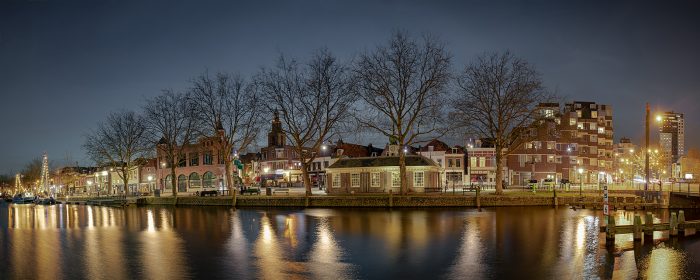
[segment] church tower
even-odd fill
[[[286,135],[282,130],[281,123],[279,119],[279,115],[277,110],[275,110],[274,115],[274,119],[272,120],[270,133],[269,131],[268,136],[268,147],[284,147],[286,144]]]

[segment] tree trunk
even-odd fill
[[[406,169],[405,154],[402,149],[403,148],[399,147],[399,161],[401,184],[401,189],[400,191],[401,195],[406,195],[408,192],[408,178],[406,178]]]
[[[128,171],[128,166],[125,170],[125,168],[122,168],[122,176],[124,187],[125,194],[129,195],[128,194],[128,189],[127,191],[128,185],[129,176]]]
[[[225,177],[224,181],[230,193],[233,194],[234,190],[233,189],[233,182],[231,168],[231,161],[229,160],[229,156],[225,156],[225,173],[224,177]]]
[[[175,168],[175,164],[173,163],[171,163],[171,184],[173,197],[177,197],[177,180]]]
[[[305,188],[305,194],[306,196],[310,196],[312,195],[311,188],[311,182],[309,176],[308,168],[309,164],[304,161],[302,163],[302,171],[303,181]]]
[[[496,190],[495,194],[498,195],[502,195],[503,193],[503,187],[502,183],[503,179],[503,175],[502,168],[503,170],[502,161],[502,149],[499,145],[495,145],[496,159]]]

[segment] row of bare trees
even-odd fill
[[[455,74],[452,70],[451,57],[443,43],[434,37],[428,36],[416,39],[403,32],[396,32],[387,43],[363,53],[353,62],[342,62],[327,49],[318,50],[304,63],[281,55],[274,66],[263,68],[247,80],[238,75],[205,72],[191,80],[189,88],[182,92],[165,89],[161,95],[147,100],[140,114],[133,111],[120,111],[110,114],[107,119],[87,135],[84,147],[91,158],[97,163],[117,167],[121,178],[126,184],[136,159],[151,154],[156,143],[170,167],[173,195],[177,195],[175,167],[181,159],[183,146],[200,136],[217,136],[222,144],[227,186],[233,188],[232,168],[233,151],[245,151],[256,142],[265,116],[274,111],[279,112],[283,130],[299,158],[307,195],[311,195],[311,185],[307,170],[321,145],[338,134],[366,129],[387,137],[401,148],[456,130],[494,139],[497,153],[497,193],[502,192],[502,159],[521,143],[516,131],[534,121],[536,104],[550,100],[550,96],[544,89],[540,76],[531,65],[507,52],[482,55]],[[405,153],[399,152],[400,177],[406,179]],[[408,193],[407,180],[401,180],[401,194]]]

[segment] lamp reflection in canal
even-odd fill
[[[470,278],[475,279],[480,279],[485,278],[485,266],[483,262],[484,253],[484,245],[482,241],[479,224],[479,216],[470,216],[465,219],[464,231],[461,238],[461,244],[457,252],[458,254],[455,262],[450,269],[449,274],[449,279],[463,279],[465,275],[469,275]]]
[[[254,248],[254,254],[258,262],[257,267],[260,274],[257,278],[270,279],[284,279],[286,275],[287,265],[284,259],[284,252],[280,248],[275,235],[269,218],[265,212],[265,215],[261,217],[261,231]]]
[[[250,268],[250,262],[248,256],[250,250],[249,246],[250,244],[243,230],[243,223],[241,220],[240,212],[233,209],[230,210],[231,220],[231,235],[229,240],[227,243],[227,252],[230,256],[230,261],[226,262],[226,267],[229,271],[230,278],[239,279],[250,279],[255,278],[250,273],[249,266]]]
[[[153,210],[149,209],[146,212],[147,221],[146,230],[141,232],[139,239],[142,247],[139,251],[141,255],[140,262],[143,266],[144,275],[140,278],[151,279],[183,279],[188,277],[185,269],[187,264],[184,260],[184,241],[170,228],[169,224],[172,218],[172,210],[162,209],[160,213],[160,219],[157,219]],[[158,220],[163,224],[160,228],[158,225]]]
[[[313,279],[354,279],[351,264],[342,262],[343,252],[335,238],[329,224],[328,218],[323,217],[319,219],[316,231],[316,241],[310,252],[310,257],[309,268]]]
[[[84,250],[83,261],[89,279],[123,279],[126,277],[124,268],[125,262],[125,256],[123,251],[122,240],[123,235],[120,229],[114,227],[104,228],[104,224],[100,224],[100,221],[104,221],[109,212],[101,211],[92,206],[88,206],[88,218],[89,230],[84,232]],[[94,223],[95,227],[90,227]]]

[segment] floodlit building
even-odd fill
[[[394,193],[400,192],[401,181],[398,156],[382,156],[376,157],[340,158],[326,169],[328,183],[326,191],[330,194],[389,193],[390,189]],[[417,155],[406,155],[406,178],[410,192],[420,193],[433,190],[440,191],[439,179],[440,168],[435,162],[423,156]]]

